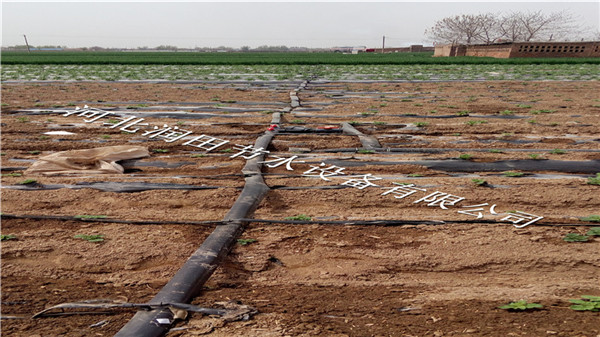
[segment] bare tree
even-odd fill
[[[483,20],[482,15],[464,15],[464,14],[446,18],[445,18],[437,22],[435,26],[427,30],[425,34],[437,42],[464,43],[468,44],[477,42],[481,33]]]
[[[442,43],[464,43],[468,44],[477,43],[492,43],[500,40],[513,41],[548,41],[569,38],[574,39],[582,32],[582,28],[576,24],[576,19],[569,13],[565,11],[546,14],[541,11],[535,12],[513,12],[500,16],[494,14],[458,15],[445,18],[436,22],[434,26],[425,32],[427,36],[435,42]]]

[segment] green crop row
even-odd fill
[[[435,64],[443,65],[494,64],[600,64],[600,58],[527,58],[501,59],[482,57],[433,57],[433,53],[392,53],[388,54],[362,53],[354,55],[335,53],[212,53],[188,52],[31,52],[33,53],[4,51],[1,55],[1,64],[116,64],[149,65],[157,64],[164,65],[316,65],[320,64],[343,65],[402,65]]]
[[[600,64],[516,65],[426,65],[263,65],[125,65],[121,64],[101,65],[96,64],[82,65],[69,65],[15,64],[0,67],[2,81],[70,81],[74,80],[107,81],[135,80],[198,81],[265,81],[302,80],[311,77],[333,81],[340,80],[425,81],[482,80],[574,80],[582,81],[600,80]]]

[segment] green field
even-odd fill
[[[413,65],[424,64],[439,65],[498,64],[508,65],[531,64],[600,64],[600,58],[527,58],[501,59],[482,57],[433,57],[433,53],[393,53],[387,54],[361,53],[356,55],[335,53],[211,53],[189,52],[34,52],[12,52],[6,51],[1,53],[1,63],[5,65],[26,64],[105,65],[109,64],[120,65]]]

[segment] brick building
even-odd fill
[[[528,57],[600,57],[600,41],[594,41],[590,42],[513,42],[479,45],[441,45],[435,46],[434,57],[465,56],[473,56],[503,58]]]

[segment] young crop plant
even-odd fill
[[[587,184],[594,185],[599,185],[600,187],[600,173],[598,173],[597,172],[596,177],[589,177],[587,181]]]
[[[581,298],[583,299],[574,299],[568,300],[574,304],[570,306],[570,309],[577,311],[589,311],[596,312],[600,311],[600,296],[582,295]]]
[[[157,153],[167,153],[170,151],[167,149],[152,149],[152,152]]]
[[[508,110],[504,110],[499,113],[502,115],[514,115],[514,111]]]
[[[534,160],[540,160],[544,159],[541,154],[529,154],[529,157]]]
[[[586,234],[589,238],[590,237],[600,236],[600,227],[591,227]]]
[[[563,239],[563,240],[567,242],[585,242],[589,241],[589,237],[586,235],[582,235],[575,233],[567,233]]]
[[[93,235],[86,235],[80,234],[82,235],[75,235],[74,238],[81,239],[85,240],[91,243],[99,243],[104,241],[104,236],[103,234]]]
[[[252,243],[254,243],[258,241],[257,239],[238,239],[237,242],[238,244],[243,246],[248,245]]]
[[[16,237],[15,235],[2,235],[4,234],[0,235],[0,240],[3,241],[13,240],[17,238]]]
[[[103,219],[108,217],[105,215],[76,215],[75,218],[80,219]]]
[[[511,171],[502,172],[505,177],[523,177],[525,174],[521,172]]]
[[[470,160],[474,157],[470,154],[460,154],[458,158],[462,160]]]
[[[589,216],[580,218],[581,221],[594,222],[600,222],[600,215],[591,215]]]
[[[300,124],[305,123],[305,121],[301,119],[295,119],[289,122],[295,124]]]
[[[543,305],[536,303],[529,303],[525,300],[521,300],[519,301],[510,303],[499,307],[501,309],[503,309],[511,311],[520,311],[533,310],[542,309]]]
[[[376,152],[372,150],[363,149],[359,149],[357,152],[357,153],[362,154],[372,154]]]
[[[464,123],[470,126],[478,125],[479,124],[484,124],[488,122],[484,120],[471,120]]]
[[[475,178],[471,180],[475,185],[485,187],[489,186],[488,182],[485,179]]]
[[[554,149],[549,152],[551,154],[565,154],[566,152],[565,150],[559,149]]]
[[[489,152],[492,153],[504,153],[502,150],[498,149],[490,149]]]
[[[421,128],[426,126],[429,124],[426,122],[417,122],[416,121],[415,126]]]
[[[285,220],[306,221],[311,221],[312,219],[311,217],[304,214],[299,214],[299,215],[288,217],[285,218]]]
[[[458,116],[469,116],[470,112],[471,111],[465,110],[464,111],[460,111],[455,114]]]
[[[26,180],[19,182],[16,184],[23,185],[32,185],[37,183],[37,180],[33,179],[26,179]]]

